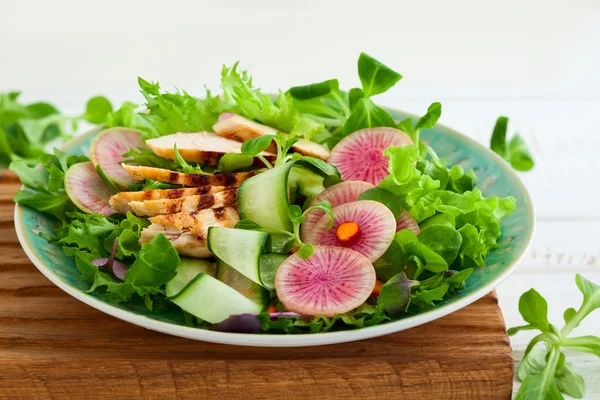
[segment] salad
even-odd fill
[[[454,296],[462,289],[474,268],[485,268],[485,259],[501,235],[501,219],[516,209],[515,198],[485,197],[476,186],[476,175],[458,165],[450,166],[434,152],[435,144],[421,141],[420,132],[434,126],[441,114],[441,103],[433,103],[421,118],[398,121],[372,99],[393,87],[403,76],[363,52],[357,61],[361,87],[343,91],[335,79],[281,91],[274,97],[254,87],[251,77],[236,64],[222,69],[220,96],[207,91],[201,99],[185,92],[165,93],[158,84],[138,78],[145,106],[128,102],[109,114],[86,156],[73,156],[56,149],[53,154],[42,154],[37,168],[25,159],[15,159],[10,165],[27,188],[16,193],[15,201],[57,218],[53,234],[41,233],[46,241],[62,247],[66,255],[73,257],[90,291],[114,303],[143,303],[149,310],[180,309],[188,325],[229,332],[310,333],[367,327],[418,313]],[[516,167],[531,164],[522,141],[506,143],[506,123],[503,132],[494,133],[496,150]]]

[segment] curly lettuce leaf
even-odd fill
[[[466,172],[460,167],[447,168],[444,163],[432,152],[432,159],[423,159],[416,145],[406,145],[402,147],[390,147],[383,154],[390,158],[389,167],[390,175],[383,180],[379,186],[397,196],[402,205],[420,223],[438,214],[443,214],[456,230],[462,238],[458,255],[464,268],[483,266],[488,253],[497,246],[497,240],[501,234],[500,221],[516,209],[514,197],[498,198],[485,198],[479,190],[474,187],[475,176],[472,171]],[[455,256],[454,252],[444,254],[450,262],[450,256]]]
[[[271,95],[263,93],[253,86],[252,78],[248,75],[247,71],[239,71],[237,63],[229,68],[224,66],[222,70],[221,86],[228,111],[234,112],[291,135],[303,137],[310,140],[316,135],[325,130],[324,125],[320,122],[302,115],[296,106],[294,98],[290,92],[280,92],[274,102]]]
[[[202,99],[197,98],[185,92],[178,92],[173,93],[161,92],[159,82],[153,83],[138,77],[138,83],[142,93],[146,100],[147,112],[138,114],[153,128],[141,130],[143,139],[180,132],[190,132],[211,131],[219,116],[225,109],[219,97],[213,97],[210,91],[206,89],[206,96]],[[131,105],[127,105],[127,115],[131,117],[131,122],[139,123],[139,119],[131,114]]]

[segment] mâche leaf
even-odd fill
[[[490,143],[490,149],[510,163],[512,167],[519,171],[530,171],[534,166],[534,161],[526,145],[521,137],[516,133],[509,142],[507,142],[508,118],[504,116],[499,116],[494,127]]]
[[[370,97],[385,92],[402,79],[402,76],[374,58],[365,53],[361,53],[358,62],[358,73],[361,81],[362,87],[365,97]]]
[[[377,304],[382,306],[382,308],[385,312],[393,314],[406,311],[410,302],[411,296],[411,288],[416,285],[418,285],[418,282],[409,280],[403,271],[390,279],[382,286],[377,300]]]
[[[600,308],[600,286],[586,279],[580,275],[576,275],[576,284],[584,296],[581,307],[577,310],[570,308],[565,311],[564,317],[566,324],[560,331],[547,321],[547,302],[538,292],[532,289],[522,295],[519,301],[519,311],[528,325],[516,327],[507,330],[510,336],[522,330],[537,330],[542,331],[528,345],[518,371],[518,376],[522,383],[517,394],[516,399],[528,399],[563,398],[561,392],[576,398],[583,398],[585,391],[584,379],[566,361],[562,348],[594,354],[600,357],[600,337],[592,336],[585,336],[572,338],[568,337],[572,330],[588,315],[595,309]],[[545,350],[538,344],[543,342]]]

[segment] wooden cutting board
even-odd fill
[[[509,399],[512,391],[513,371],[513,356],[496,296],[492,293],[472,305],[434,322],[392,335],[357,342],[319,347],[268,349],[220,345],[172,337],[123,322],[102,313],[74,299],[49,282],[30,262],[19,245],[13,226],[12,195],[20,186],[14,176],[4,174],[0,179],[0,398],[130,399],[135,398],[162,399],[189,398],[257,399],[312,398],[409,399]]]

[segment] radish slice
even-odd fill
[[[420,228],[417,222],[410,214],[407,210],[402,210],[401,214],[396,221],[397,224],[396,229],[397,232],[404,229],[408,229],[412,231],[417,236],[420,232]]]
[[[377,186],[388,174],[388,163],[389,159],[382,154],[384,150],[390,146],[396,146],[401,147],[405,144],[412,144],[412,141],[407,134],[399,130],[392,128],[367,128],[353,133],[342,140],[334,147],[329,158],[329,162],[338,168],[344,180],[356,180],[365,181]]]
[[[74,204],[81,210],[87,213],[96,213],[108,216],[117,212],[109,205],[109,199],[113,193],[111,191],[104,182],[91,162],[73,164],[66,172],[64,182],[66,193]]]
[[[90,158],[95,168],[98,164],[109,178],[117,185],[121,187],[125,187],[134,181],[121,164],[124,160],[123,155],[131,149],[141,148],[148,148],[141,140],[140,132],[132,129],[118,127],[105,130],[99,133],[91,144],[90,153]]]
[[[375,188],[374,186],[368,182],[358,181],[345,181],[332,186],[320,193],[313,201],[310,206],[315,205],[325,200],[329,201],[332,207],[336,207],[342,204],[353,202],[358,200],[360,195],[367,190]],[[325,213],[324,211],[318,210],[312,210],[307,214],[305,219],[301,226],[301,237],[304,238],[312,230],[314,226]]]
[[[375,271],[370,261],[359,253],[346,248],[317,246],[312,256],[305,260],[294,254],[281,264],[276,275],[275,284],[278,297],[287,310],[307,315],[332,317],[337,314],[342,314],[352,310],[364,303],[370,295],[374,287],[376,279]]]
[[[334,223],[332,229],[327,229],[327,225],[330,221],[330,216],[324,215],[307,234],[303,241],[307,243],[329,246],[337,246],[349,248],[363,254],[369,261],[374,262],[382,256],[391,244],[396,231],[396,221],[392,212],[384,205],[378,202],[369,200],[362,200],[333,207]],[[341,233],[347,228],[347,223],[355,223],[359,229],[355,237],[347,238]]]

